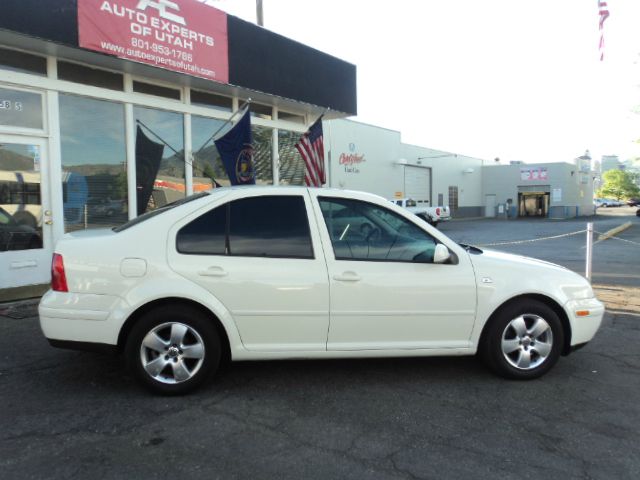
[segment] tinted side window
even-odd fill
[[[320,197],[320,205],[332,243],[336,259],[343,260],[363,260],[432,263],[436,242],[430,235],[411,222],[394,212],[380,206],[362,201]]]
[[[313,258],[313,254],[308,221],[304,200],[302,196],[264,196],[231,201],[230,211],[229,247],[231,255],[276,257]]]
[[[202,215],[185,226],[177,233],[177,251],[184,254],[196,254],[223,255],[226,251],[225,247],[226,243],[227,205],[223,205],[208,212]]]

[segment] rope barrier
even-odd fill
[[[524,244],[555,239],[563,238],[585,233],[588,230],[584,229],[578,231],[546,237],[531,239],[512,241],[498,242],[482,244],[476,244],[476,246],[481,247],[512,245]],[[640,242],[636,242],[631,240],[623,239],[616,236],[612,236],[607,238],[640,246]],[[602,235],[604,232],[593,231],[594,234]],[[594,241],[594,245],[603,241],[603,240]],[[580,248],[585,248],[584,246]]]
[[[484,244],[480,244],[476,246],[480,247],[498,246],[505,245],[513,245],[531,243],[535,242],[561,238],[573,236],[578,234],[585,233],[586,229],[577,231],[553,236],[531,239],[514,241],[504,242],[499,242]]]

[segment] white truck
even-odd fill
[[[451,219],[449,207],[445,206],[430,207],[418,206],[416,201],[410,198],[402,198],[400,199],[392,199],[391,202],[408,210],[426,221],[433,226],[436,227],[439,222],[443,221],[447,221]]]

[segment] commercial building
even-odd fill
[[[586,154],[568,163],[556,163],[497,165],[478,158],[402,143],[400,132],[348,120],[340,119],[324,123],[330,147],[329,182],[332,187],[368,191],[390,199],[408,197],[422,205],[448,205],[454,217],[490,217],[501,216],[505,218],[527,217],[568,218],[593,214],[593,174],[591,170],[591,157]]]
[[[0,24],[0,289],[48,282],[53,243],[65,233],[81,229],[110,227],[193,192],[226,183],[226,176],[210,138],[250,97],[257,183],[302,184],[305,166],[293,145],[311,122],[326,110],[325,119],[356,115],[356,70],[353,65],[219,11],[203,0],[150,1],[146,0],[4,0]],[[161,148],[161,160],[155,164],[144,157],[150,148]]]
[[[402,143],[400,132],[349,120],[334,120],[325,123],[325,135],[330,146],[329,182],[332,187],[367,191],[389,198],[412,198],[419,204],[432,206],[445,205],[450,207],[455,217],[475,217],[483,215],[482,177],[483,160],[458,154]]]
[[[509,217],[544,217],[560,219],[594,214],[593,199],[593,174],[591,170],[591,158],[582,156],[571,163],[552,163],[501,165],[488,165],[483,168],[482,181],[485,209],[485,216],[490,217],[498,215]]]

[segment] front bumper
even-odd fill
[[[568,302],[565,306],[565,310],[569,316],[572,332],[570,345],[575,346],[587,343],[593,338],[601,325],[605,310],[605,305],[595,298],[574,300]],[[578,312],[588,312],[588,314],[579,315]]]

